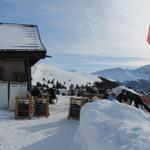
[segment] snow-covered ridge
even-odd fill
[[[35,85],[37,81],[42,83],[45,82],[47,83],[48,80],[52,81],[54,78],[56,83],[56,81],[58,81],[62,83],[63,85],[65,81],[65,85],[68,87],[72,84],[76,85],[76,84],[80,85],[84,85],[90,82],[91,83],[95,82],[96,81],[102,81],[95,75],[94,75],[82,72],[75,72],[65,71],[57,67],[53,66],[50,64],[38,64],[38,65],[33,67],[32,70],[32,80],[33,78],[32,84]],[[45,81],[43,81],[43,78],[45,78]]]
[[[125,90],[133,94],[135,94],[141,96],[141,95],[132,89],[130,89],[124,86],[117,86],[116,88],[112,89],[112,92],[116,94],[117,95],[119,95],[123,89],[124,90]]]
[[[122,82],[129,81],[138,81],[138,79],[140,79],[149,80],[150,70],[150,65],[146,65],[146,66],[141,67],[134,70],[119,68],[108,69],[95,72],[92,74],[99,76],[107,78],[118,81]]]
[[[133,80],[137,80],[137,78],[133,75],[131,75],[133,74],[121,68],[113,68],[115,69],[110,69],[99,71],[92,74],[94,74],[102,77],[107,78],[118,81],[122,82],[127,81]]]

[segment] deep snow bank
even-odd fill
[[[149,150],[150,148],[150,116],[142,111],[130,106],[114,101],[113,102],[106,100],[101,100],[103,101],[92,102],[94,103],[87,104],[82,108],[81,115],[80,125],[77,133],[75,136],[75,141],[81,146],[82,150]]]

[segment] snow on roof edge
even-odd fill
[[[3,35],[2,39],[0,36],[0,49],[1,51],[14,50],[39,50],[46,51],[46,49],[43,43],[42,42],[39,31],[38,26],[34,24],[29,24],[11,23],[0,23],[0,35]]]

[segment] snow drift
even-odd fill
[[[91,74],[85,73],[73,72],[65,71],[61,69],[56,67],[49,64],[40,64],[32,68],[32,76],[33,80],[32,82],[34,86],[37,82],[39,82],[43,83],[43,78],[45,78],[45,80],[46,84],[48,80],[52,81],[54,78],[56,83],[56,81],[58,81],[62,83],[62,84],[66,83],[64,84],[68,87],[72,84],[77,85],[75,84],[81,85],[85,85],[90,82],[92,83],[96,81],[102,81],[96,76]]]
[[[150,146],[150,116],[140,110],[137,109],[131,106],[126,105],[115,101],[112,102],[107,100],[101,100],[103,101],[98,101],[88,104],[85,105],[82,109],[81,114],[81,118],[79,128],[77,133],[75,137],[75,141],[80,145],[82,150],[100,150],[98,149],[105,150],[149,150]]]

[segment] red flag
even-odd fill
[[[150,25],[149,27],[147,39],[148,44],[150,44]]]

